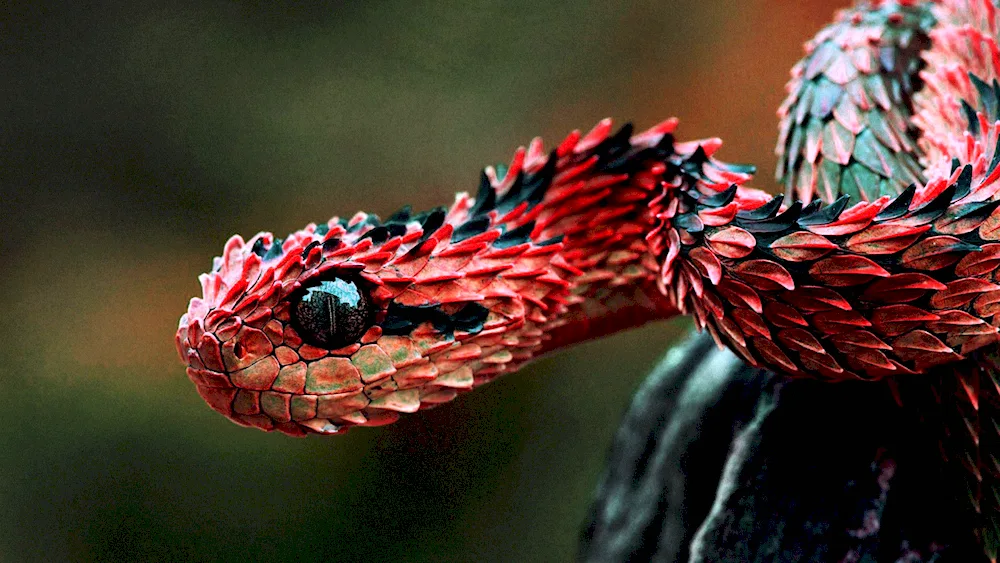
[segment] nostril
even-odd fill
[[[234,343],[234,354],[236,357],[241,359],[245,357],[245,352],[242,342],[238,341]]]

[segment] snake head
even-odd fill
[[[540,245],[528,242],[522,233],[489,230],[476,234],[455,232],[443,208],[414,218],[404,211],[383,224],[372,216],[361,214],[346,222],[335,218],[323,226],[310,225],[282,240],[263,232],[247,241],[236,235],[229,240],[211,272],[200,276],[203,297],[192,299],[176,335],[178,350],[199,393],[213,408],[240,424],[299,435],[309,432],[337,433],[352,425],[375,426],[395,421],[400,414],[451,400],[458,393],[499,375],[516,357],[501,341],[512,328],[523,328],[530,313],[524,305],[528,299],[552,309],[567,285],[560,277],[536,270],[555,267],[549,263],[558,244]],[[531,333],[505,343],[528,349],[538,344],[540,334]],[[486,272],[509,271],[509,283],[484,283]],[[460,198],[451,216],[460,215],[468,200]]]
[[[502,174],[487,167],[475,200],[462,192],[451,207],[414,215],[406,208],[384,221],[362,212],[347,220],[335,218],[321,225],[311,224],[282,240],[267,232],[248,239],[232,236],[209,272],[200,276],[203,296],[192,299],[176,334],[176,344],[189,376],[208,405],[240,424],[297,435],[341,432],[353,425],[376,426],[394,422],[401,414],[436,405],[513,369],[540,349],[544,332],[560,322],[559,316],[573,300],[567,278],[583,273],[558,255],[561,237],[545,237],[536,207],[553,181],[558,154],[540,152],[540,143],[520,152]]]

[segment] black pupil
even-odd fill
[[[298,301],[293,303],[293,320],[295,327],[304,341],[312,345],[328,349],[335,349],[356,342],[370,326],[370,304],[367,296],[355,282],[340,277],[330,280],[325,280],[305,289]]]

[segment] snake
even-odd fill
[[[925,417],[920,430],[934,432],[978,523],[975,532],[987,556],[996,562],[1000,546],[1000,194],[1000,16],[992,0],[861,0],[806,43],[806,56],[794,66],[780,116],[777,177],[785,193],[775,196],[751,186],[756,168],[718,160],[721,139],[681,141],[673,117],[643,131],[605,119],[586,133],[574,131],[551,149],[537,138],[515,152],[508,164],[485,167],[474,195],[461,191],[451,204],[416,214],[407,206],[383,220],[368,212],[312,223],[282,239],[269,232],[229,238],[182,317],[174,340],[188,376],[207,405],[239,424],[296,436],[342,433],[354,426],[386,426],[406,414],[448,402],[544,354],[645,323],[684,315],[744,361],[793,378],[887,381],[901,403],[916,401]]]

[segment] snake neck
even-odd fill
[[[475,199],[460,193],[446,220],[462,231],[475,224],[503,229],[507,238],[520,234],[520,242],[559,249],[532,266],[549,269],[566,283],[563,291],[549,292],[541,303],[533,303],[532,288],[525,286],[519,291],[527,306],[540,305],[533,315],[527,315],[526,332],[544,334],[539,354],[687,311],[685,300],[665,290],[664,279],[684,280],[685,266],[679,266],[679,276],[673,277],[677,251],[684,241],[692,242],[700,226],[728,223],[739,211],[756,208],[770,199],[765,193],[741,186],[749,179],[753,168],[725,164],[711,157],[722,144],[718,139],[679,143],[672,136],[678,121],[671,119],[637,135],[629,123],[614,133],[610,119],[602,121],[586,135],[574,132],[548,154],[537,139],[516,154],[509,166],[486,168]],[[510,262],[522,261],[514,243]]]

